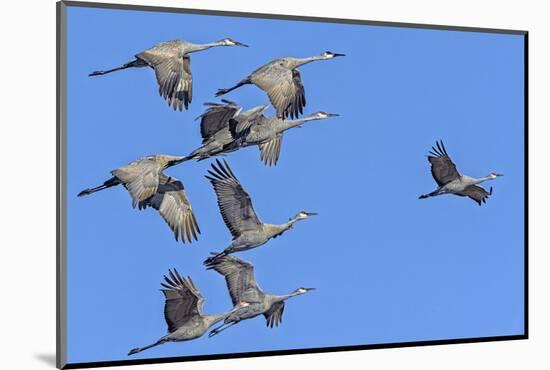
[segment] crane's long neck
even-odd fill
[[[295,222],[296,222],[300,219],[296,217],[294,217],[287,222],[282,224],[277,225],[271,224],[264,224],[264,230],[266,231],[270,238],[275,237],[280,235],[286,231],[292,228]]]
[[[216,324],[217,323],[226,319],[233,311],[229,311],[221,314],[207,315],[206,317],[208,321],[208,327],[209,327]]]
[[[324,56],[320,55],[310,57],[302,58],[293,58],[291,63],[292,69],[297,68],[301,66],[315,61],[329,59]]]
[[[289,129],[300,126],[305,123],[316,120],[318,120],[321,118],[314,116],[307,116],[299,119],[289,120],[279,120],[277,127],[279,132],[283,132]]]
[[[192,159],[192,156],[176,156],[178,157],[173,157],[168,160],[164,167],[165,168],[173,167],[190,159]]]
[[[283,302],[289,299],[298,295],[300,295],[300,293],[296,292],[292,292],[292,293],[285,295],[273,295],[272,298],[273,302]]]
[[[214,42],[202,44],[192,44],[190,43],[185,49],[185,53],[187,54],[202,51],[211,48],[226,45],[221,41],[216,41]]]
[[[224,320],[232,314],[241,308],[241,306],[237,305],[230,310],[224,313],[220,314],[207,315],[205,316],[208,320],[209,327],[223,320]]]
[[[472,179],[469,183],[469,185],[476,185],[482,183],[486,181],[492,180],[495,178],[491,176],[484,176],[486,177],[476,178],[472,178]]]

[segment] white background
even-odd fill
[[[55,24],[55,2],[51,0],[4,1],[2,8],[0,27],[0,89],[2,96],[0,107],[0,187],[2,198],[0,242],[0,282],[1,286],[0,323],[1,367],[8,369],[34,369],[53,368],[55,349]],[[242,369],[277,369],[288,366],[352,369],[391,369],[395,368],[418,369],[488,369],[548,368],[548,350],[550,346],[548,248],[547,220],[544,213],[547,205],[548,157],[549,96],[550,38],[548,13],[543,1],[471,1],[385,0],[372,5],[364,1],[341,0],[334,2],[283,0],[264,2],[249,0],[215,1],[148,1],[132,0],[132,4],[153,5],[269,13],[481,27],[529,30],[530,175],[530,339],[520,341],[438,346],[325,354],[305,355],[142,366],[169,369],[211,369],[231,367]]]

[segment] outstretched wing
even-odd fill
[[[136,161],[112,171],[111,174],[121,181],[123,185],[128,191],[132,198],[132,206],[135,208],[138,203],[143,201],[156,193],[159,185],[159,177],[160,167],[157,162],[148,158],[144,158]]]
[[[221,100],[225,104],[211,103],[205,103],[204,105],[208,107],[204,113],[197,118],[201,118],[201,135],[203,139],[203,144],[213,135],[223,128],[228,126],[229,120],[239,114],[242,109],[240,106],[235,103],[225,100]]]
[[[208,172],[210,176],[206,176],[213,186],[216,193],[218,205],[223,219],[226,225],[229,229],[234,239],[244,232],[256,229],[262,224],[256,214],[249,196],[233,173],[225,160],[221,164],[220,160],[216,160],[217,166],[211,164],[213,171],[209,170]]]
[[[201,234],[190,203],[186,196],[183,185],[180,181],[161,173],[158,188],[155,194],[139,203],[139,209],[144,209],[148,207],[152,207],[158,211],[173,232],[176,240],[180,240],[184,243],[189,242],[190,244],[193,240],[198,240],[197,234]]]
[[[275,62],[259,70],[251,75],[251,81],[266,92],[272,104],[276,109],[277,117],[284,119],[287,117],[296,118],[303,113],[303,109],[306,104],[304,87],[301,81],[301,77],[300,72],[296,69],[291,70],[283,66]]]
[[[481,206],[492,193],[492,186],[488,192],[482,187],[475,185],[471,185],[467,187],[462,192],[454,193],[460,196],[467,196],[476,202]]]
[[[442,141],[438,141],[440,142],[436,142],[436,147],[432,147],[428,159],[431,164],[431,169],[432,175],[434,179],[439,186],[442,186],[460,177],[455,165],[449,157],[445,148]]]
[[[272,139],[266,142],[259,145],[260,154],[260,158],[264,163],[265,165],[269,166],[276,165],[278,161],[280,153],[283,136],[282,132],[276,136]]]
[[[233,305],[237,305],[241,301],[252,303],[260,301],[260,298],[263,293],[257,284],[254,275],[254,267],[250,263],[233,256],[223,256],[214,259],[208,266],[208,269],[213,269],[225,277],[227,286]]]
[[[169,271],[168,276],[164,275],[165,283],[161,283],[163,289],[161,289],[165,296],[165,304],[164,313],[169,332],[175,331],[193,317],[202,315],[203,311],[204,299],[202,295],[195,285],[190,276],[186,279],[179,274],[176,269]]]
[[[266,324],[267,326],[272,328],[277,326],[282,323],[282,317],[284,310],[285,306],[285,302],[276,302],[278,303],[274,303],[268,311],[264,313],[265,319],[266,317]]]
[[[180,41],[175,40],[158,44],[152,48],[138,54],[136,54],[136,58],[143,60],[154,69],[159,87],[159,93],[168,103],[173,109],[182,111],[184,106],[187,109],[192,100],[192,75],[190,67],[190,57],[183,54],[183,47]]]

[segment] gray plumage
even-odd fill
[[[254,271],[254,266],[250,263],[238,258],[231,256],[224,256],[215,259],[208,265],[208,269],[213,269],[225,278],[228,290],[232,301],[234,305],[244,302],[249,304],[244,307],[239,308],[226,317],[223,324],[209,333],[209,337],[215,335],[231,326],[236,324],[243,320],[250,319],[260,315],[264,315],[267,326],[272,328],[281,324],[286,300],[315,289],[313,288],[299,288],[287,295],[273,295],[262,291],[255,280]]]
[[[223,46],[247,46],[229,38],[218,41],[204,44],[195,44],[182,40],[174,40],[160,43],[150,48],[135,55],[135,60],[118,67],[108,70],[91,72],[90,76],[102,75],[124,69],[136,67],[150,67],[154,69],[159,89],[159,93],[167,102],[169,106],[176,110],[182,111],[185,106],[186,111],[192,100],[193,90],[193,80],[190,63],[190,54],[214,47]]]
[[[180,240],[184,243],[197,240],[200,231],[190,203],[187,197],[182,183],[176,179],[165,175],[163,170],[181,162],[186,157],[163,155],[157,154],[137,160],[127,165],[111,171],[112,177],[97,187],[85,189],[78,194],[79,197],[87,195],[121,184],[127,189],[132,199],[132,206],[141,210],[151,207],[157,210],[173,232],[176,240]]]
[[[450,158],[442,141],[438,141],[428,157],[431,167],[431,173],[439,188],[430,193],[421,195],[418,199],[424,199],[430,197],[446,194],[452,194],[460,196],[466,196],[473,200],[480,205],[486,202],[486,200],[492,193],[492,186],[489,191],[478,185],[483,182],[491,180],[503,175],[492,172],[487,177],[475,178],[459,174],[455,165]]]
[[[201,126],[202,145],[187,156],[187,159],[192,159],[203,160],[216,155],[224,154],[224,147],[230,144],[233,140],[230,130],[230,122],[238,122],[242,124],[253,121],[257,117],[267,108],[267,105],[261,105],[243,112],[242,107],[232,102],[226,100],[222,100],[223,104],[213,103],[208,103],[204,104],[209,108],[199,117],[201,119],[200,128]]]
[[[219,89],[215,96],[220,96],[240,87],[247,84],[253,84],[265,92],[266,92],[272,105],[275,106],[277,117],[285,119],[287,117],[296,118],[303,113],[303,109],[306,104],[305,90],[301,80],[301,76],[298,67],[314,61],[326,60],[345,55],[328,51],[317,56],[303,58],[283,57],[272,61],[258,68],[245,78],[232,87],[225,89]]]
[[[213,325],[225,319],[238,310],[247,306],[249,303],[236,303],[233,309],[223,314],[205,315],[203,312],[204,298],[190,277],[184,278],[174,268],[174,271],[169,270],[168,276],[164,276],[165,283],[161,283],[163,293],[165,297],[164,315],[168,328],[168,334],[162,337],[154,343],[140,348],[133,348],[128,354],[129,356],[158,345],[168,342],[178,342],[196,339],[200,337]]]
[[[230,121],[230,130],[233,140],[223,148],[223,152],[226,153],[250,146],[258,146],[260,153],[260,159],[268,166],[276,165],[280,156],[281,147],[283,138],[283,133],[288,130],[295,127],[300,127],[307,122],[329,118],[338,116],[338,114],[328,113],[320,111],[309,115],[299,119],[289,120],[284,120],[274,116],[268,118],[263,115],[261,115],[254,120],[243,125],[235,121]]]
[[[306,219],[317,213],[302,211],[285,223],[278,225],[262,223],[256,214],[251,201],[250,197],[233,173],[226,161],[221,162],[216,160],[217,166],[212,164],[212,169],[206,177],[211,183],[215,191],[217,197],[217,201],[222,217],[226,225],[232,234],[233,240],[231,244],[222,252],[206,260],[205,264],[210,263],[219,257],[233,253],[240,252],[255,248],[264,244],[272,238],[282,235],[286,231],[292,228],[296,222]]]

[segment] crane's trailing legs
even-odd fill
[[[215,95],[217,97],[228,93],[242,86],[247,84],[251,84],[250,80],[246,79],[242,80],[232,87],[228,88],[220,89],[218,89]]]
[[[232,322],[227,324],[225,323],[216,328],[215,328],[209,332],[208,336],[209,338],[214,336],[225,330],[234,325],[240,322],[238,321],[234,321]]]
[[[134,67],[144,67],[149,65],[145,62],[139,59],[134,59],[136,60],[123,64],[122,66],[107,70],[103,70],[95,71],[89,74],[89,76],[95,76],[102,75],[121,70]]]
[[[131,349],[128,354],[128,356],[138,353],[145,350],[167,342],[167,340],[161,338],[161,339],[154,343],[143,347],[139,347]]]
[[[103,184],[93,188],[88,188],[81,191],[78,195],[78,197],[89,195],[98,191],[100,191],[121,184],[120,180],[114,177],[112,177],[104,182]]]

